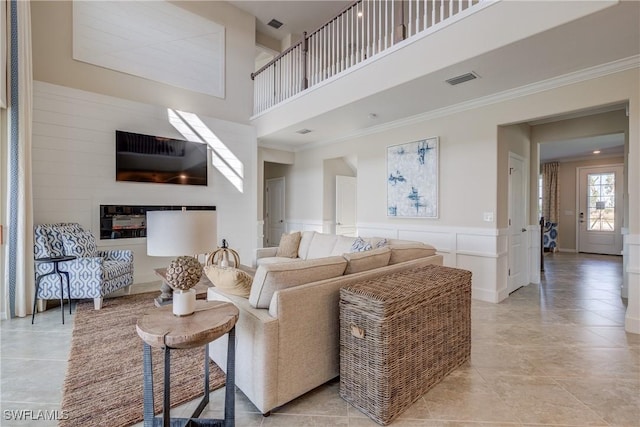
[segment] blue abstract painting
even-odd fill
[[[438,149],[439,142],[437,137],[387,147],[387,217],[405,217],[438,218],[438,160],[439,154]]]

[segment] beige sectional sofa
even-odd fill
[[[350,252],[355,238],[312,232],[303,232],[298,249],[298,258],[276,258],[277,248],[257,249],[257,268],[253,281],[249,298],[225,294],[214,287],[209,290],[208,299],[230,301],[240,309],[240,315],[236,327],[236,385],[264,415],[339,375],[339,289],[345,285],[404,269],[431,264],[442,265],[442,257],[436,254],[433,247],[416,242],[377,238],[365,239],[373,247],[370,251]],[[210,357],[222,368],[226,367],[227,341],[226,335],[210,344]]]

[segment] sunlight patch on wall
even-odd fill
[[[169,121],[184,138],[190,141],[206,143],[210,148],[212,164],[239,192],[243,193],[244,166],[240,160],[215,134],[196,114],[170,109],[168,109],[168,115]]]

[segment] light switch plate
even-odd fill
[[[493,222],[494,220],[494,216],[493,212],[484,212],[483,217],[484,221],[487,222]]]

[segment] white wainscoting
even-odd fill
[[[625,276],[624,285],[627,289],[628,304],[625,319],[625,331],[633,333],[640,334],[640,234],[625,234],[623,242],[623,269]]]
[[[437,247],[437,252],[443,256],[444,265],[470,270],[472,274],[472,291],[474,299],[496,303],[508,297],[507,290],[508,256],[507,247],[508,237],[506,229],[461,228],[447,227],[432,227],[404,225],[392,226],[388,224],[357,223],[358,235],[365,237],[372,236],[419,241]],[[310,220],[286,220],[286,226],[287,232],[296,231],[312,231],[323,232],[327,226],[327,222]],[[539,251],[539,245],[536,250],[535,246],[531,249]]]
[[[472,272],[472,298],[479,300],[496,303],[508,297],[507,288],[508,260],[508,235],[506,229],[497,229],[402,225],[392,226],[386,224],[357,223],[359,236],[376,236],[419,241],[436,247],[438,253],[442,255],[444,265],[468,270]]]

